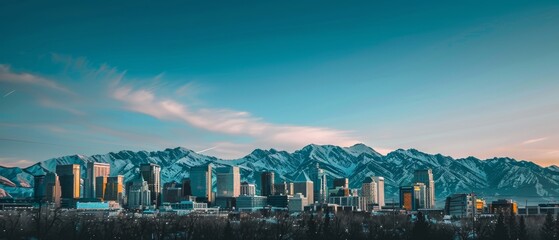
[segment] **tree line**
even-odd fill
[[[295,216],[285,212],[277,213],[256,213],[232,215],[228,217],[211,216],[196,214],[185,215],[165,214],[142,216],[138,214],[123,212],[110,217],[107,212],[84,212],[44,209],[39,210],[11,211],[0,211],[0,239],[62,239],[66,240],[83,239],[162,239],[189,240],[208,239],[255,240],[259,239],[288,240],[304,239],[315,240],[347,239],[420,240],[478,239],[483,240],[546,240],[559,239],[559,215],[535,216],[510,216],[500,215],[496,217],[481,218],[474,222],[467,218],[450,224],[444,224],[439,217],[429,217],[420,212],[413,217],[404,215],[391,215],[373,216],[363,213],[342,213],[332,214],[328,212],[305,213]]]

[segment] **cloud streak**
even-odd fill
[[[351,132],[319,127],[276,124],[267,122],[260,118],[255,117],[247,112],[224,109],[211,109],[207,108],[199,109],[193,109],[189,105],[167,98],[162,98],[155,95],[152,91],[144,89],[134,89],[130,86],[119,86],[113,93],[114,98],[124,103],[127,110],[145,114],[162,120],[182,122],[197,128],[213,132],[231,135],[252,137],[260,145],[280,147],[291,149],[297,148],[311,143],[320,144],[333,144],[343,146],[349,146],[359,142],[352,136]]]
[[[62,92],[69,94],[74,94],[70,90],[60,85],[54,81],[35,75],[29,73],[21,72],[17,73],[12,70],[9,65],[0,64],[0,82],[10,82],[20,84],[29,84],[38,86]]]
[[[548,139],[546,138],[548,137],[544,137],[542,138],[530,139],[523,142],[522,141],[522,145],[526,145],[535,143],[540,142]]]

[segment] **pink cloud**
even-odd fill
[[[187,105],[168,98],[162,98],[158,97],[151,91],[144,89],[138,89],[136,90],[129,86],[118,86],[113,93],[114,98],[124,103],[126,109],[148,115],[163,120],[183,122],[197,128],[213,132],[231,135],[247,136],[252,137],[259,146],[269,146],[277,148],[290,149],[294,149],[311,143],[320,144],[332,144],[342,146],[348,146],[360,142],[353,137],[351,132],[319,127],[276,124],[267,122],[246,112],[227,109],[212,109],[208,108],[198,109],[194,109]],[[219,147],[215,151],[227,151]]]
[[[74,94],[70,90],[60,85],[54,81],[33,74],[22,72],[17,73],[12,70],[9,65],[0,64],[0,82],[10,82],[20,84],[30,84],[42,87],[45,87],[54,90],[70,94]]]

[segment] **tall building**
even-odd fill
[[[60,184],[59,179],[56,173],[50,172],[45,177],[44,183],[45,185],[45,193],[46,201],[52,203],[54,203],[55,207],[60,207],[61,192],[61,188]]]
[[[95,178],[95,193],[94,198],[101,199],[99,200],[104,200],[105,198],[105,193],[107,181],[107,177],[105,176],[99,176]]]
[[[97,193],[96,186],[96,178],[100,176],[103,176],[108,177],[110,174],[110,164],[106,163],[90,162],[88,162],[86,166],[87,166],[86,173],[87,173],[84,192],[84,197],[87,198],[96,198]]]
[[[427,191],[426,195],[427,195],[425,208],[435,208],[435,185],[432,170],[430,169],[419,169],[421,170],[416,170],[414,173],[414,182],[417,183],[421,183],[425,184],[426,190]]]
[[[268,172],[263,172],[261,175],[261,191],[260,195],[263,196],[268,196],[273,194],[274,192],[274,176],[275,176],[274,172],[270,172],[272,171]]]
[[[56,165],[56,172],[58,176],[60,184],[61,190],[61,198],[72,199],[80,199],[80,164],[70,164],[68,165]]]
[[[274,195],[293,195],[293,183],[289,183],[284,180],[283,182],[278,183],[274,184]]]
[[[238,197],[240,194],[240,172],[239,167],[233,166],[229,166],[227,167],[217,168],[216,170],[217,186],[217,190],[216,197]]]
[[[327,187],[327,177],[323,170],[319,168],[319,163],[317,163],[315,167],[311,173],[311,180],[313,181],[314,191],[313,196],[314,194],[314,202],[322,203],[326,203],[327,201],[328,190]]]
[[[46,190],[45,175],[36,175],[38,176],[34,176],[34,199],[37,201],[45,201],[46,199]]]
[[[181,184],[178,183],[174,181],[166,183],[165,183],[163,187],[163,202],[171,203],[175,203],[179,202],[183,200]]]
[[[182,195],[183,197],[192,196],[191,183],[190,178],[184,178],[182,181]]]
[[[476,206],[477,200],[475,194],[454,194],[446,198],[445,207],[445,214],[450,215],[454,217],[462,217],[460,218],[468,217],[472,217],[472,214],[477,214],[477,210]]]
[[[413,185],[414,193],[414,197],[415,205],[417,209],[421,209],[428,208],[427,188],[426,188],[425,184],[421,183],[416,183]]]
[[[105,191],[105,195],[104,197],[106,201],[115,201],[121,203],[122,203],[124,196],[124,176],[122,175],[117,175],[119,176],[112,177],[108,177],[107,180]]]
[[[500,199],[496,201],[493,201],[489,207],[490,213],[495,214],[503,213],[505,215],[516,215],[518,212],[518,204],[511,199]]]
[[[256,195],[256,189],[255,184],[250,184],[247,182],[243,182],[240,187],[240,195],[243,195],[252,196]]]
[[[374,178],[372,177],[366,177],[363,182],[362,185],[361,194],[363,197],[368,211],[373,209],[372,208],[373,203],[374,204],[378,204],[378,198],[377,194],[378,194],[377,188],[377,184]]]
[[[349,187],[349,182],[348,178],[337,178],[333,180],[333,188],[341,187],[344,188],[348,189]]]
[[[128,196],[128,208],[133,209],[142,209],[154,205],[151,196],[151,191],[149,190],[149,186],[148,182],[144,180],[143,176],[141,174],[130,182],[130,186]]]
[[[192,195],[200,199],[204,199],[208,202],[212,202],[212,165],[208,164],[203,166],[192,167],[190,171],[190,179]]]
[[[304,195],[307,199],[309,201],[308,204],[312,204],[312,199],[314,199],[314,188],[313,183],[305,172],[301,172],[293,184],[294,188],[294,194],[300,193]]]
[[[384,184],[385,182],[384,177],[376,176],[373,177],[377,185],[377,190],[376,199],[377,197],[376,203],[378,203],[378,206],[381,208],[385,206],[385,197]]]
[[[140,172],[143,178],[147,181],[151,196],[151,199],[152,203],[158,206],[160,205],[161,185],[161,180],[160,173],[161,169],[159,165],[150,163],[146,164],[141,164],[140,167]]]
[[[399,191],[400,201],[400,208],[409,211],[417,210],[415,198],[414,193],[415,195],[414,187],[412,186],[401,186]]]

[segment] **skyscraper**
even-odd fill
[[[274,176],[275,176],[274,172],[268,171],[270,172],[262,172],[261,177],[261,193],[259,193],[263,196],[268,196],[273,194],[274,190]]]
[[[140,209],[148,207],[153,205],[153,202],[151,198],[151,193],[149,189],[149,185],[147,181],[146,182],[140,173],[135,179],[130,182],[130,186],[128,196],[128,207],[132,209]]]
[[[36,175],[38,176],[34,176],[34,199],[37,201],[42,201],[46,200],[46,192],[45,175]]]
[[[216,197],[238,197],[240,194],[240,172],[239,167],[233,166],[229,166],[216,169],[217,187],[217,192]]]
[[[252,196],[256,195],[255,185],[247,182],[243,182],[240,187],[240,195],[245,195]]]
[[[349,182],[348,178],[335,178],[333,182],[333,188],[341,187],[346,189],[349,188]]]
[[[107,163],[89,162],[87,164],[87,178],[85,183],[84,196],[84,197],[89,198],[96,198],[97,193],[96,188],[96,178],[100,176],[103,176],[108,177],[110,174],[110,164]]]
[[[378,203],[380,209],[381,208],[385,206],[385,191],[384,184],[385,182],[384,177],[378,176],[374,176],[373,178],[375,181],[377,185],[377,191],[376,198],[377,198],[376,202]]]
[[[302,194],[309,199],[308,204],[313,204],[312,199],[314,199],[314,190],[313,183],[305,172],[301,172],[298,176],[293,184],[294,188],[294,194],[300,193]]]
[[[105,198],[105,193],[107,181],[107,177],[105,176],[97,176],[95,179],[95,194],[94,198],[101,199],[99,200],[104,200]]]
[[[377,184],[373,177],[366,177],[363,182],[362,184],[362,188],[361,193],[364,198],[367,209],[368,210],[372,210],[371,206],[373,205],[371,204],[378,204],[378,198],[377,194],[378,194],[377,188]]]
[[[161,169],[159,165],[150,163],[146,164],[141,164],[140,166],[140,170],[141,174],[145,181],[147,181],[151,196],[151,199],[152,203],[158,206],[160,205],[161,185],[161,180],[160,173]]]
[[[163,202],[170,203],[175,203],[179,202],[183,199],[182,194],[182,189],[181,185],[183,185],[175,181],[170,181],[172,182],[165,183],[163,186],[163,192],[162,196]]]
[[[110,201],[115,201],[121,203],[122,203],[123,198],[125,193],[124,192],[124,177],[125,176],[119,175],[115,177],[108,177],[107,180],[105,192],[105,200]]]
[[[414,197],[416,208],[419,209],[427,208],[427,189],[425,185],[426,184],[420,183],[418,182],[413,185],[414,191]]]
[[[192,167],[190,171],[190,179],[192,195],[199,199],[203,199],[207,202],[212,202],[212,165],[208,164],[203,166]]]
[[[44,182],[45,184],[45,191],[46,201],[49,202],[54,203],[55,207],[60,207],[61,189],[59,179],[56,173],[50,172],[45,176]]]
[[[430,169],[419,169],[421,170],[416,170],[414,173],[414,183],[421,183],[425,184],[426,190],[426,201],[425,208],[434,208],[435,206],[435,185],[432,170]]]
[[[408,211],[412,211],[417,209],[416,207],[416,203],[414,193],[415,193],[414,188],[413,186],[401,186],[400,189],[399,193],[400,199],[400,208],[401,208]]]
[[[61,190],[61,198],[76,199],[80,198],[80,164],[71,164],[67,165],[56,165],[56,172],[58,176],[60,184]]]
[[[182,196],[184,197],[188,196],[192,196],[191,183],[190,178],[184,178],[182,181]]]
[[[328,199],[327,198],[328,193],[327,184],[327,180],[326,175],[323,170],[319,168],[319,163],[317,163],[315,167],[311,173],[311,180],[313,181],[314,191],[314,202],[322,203],[326,203]]]
[[[293,183],[289,183],[284,180],[284,181],[274,184],[274,195],[293,195]]]

